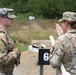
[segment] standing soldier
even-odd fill
[[[64,68],[65,66],[66,71],[72,75],[76,75],[76,13],[74,12],[64,12],[63,15],[62,19],[58,20],[61,22],[61,26],[64,32],[64,34],[58,37],[54,46],[52,49],[52,53],[50,61],[53,68],[56,68],[56,75],[62,75],[62,72],[60,67],[63,62]]]
[[[19,49],[15,47],[15,43],[8,33],[8,31],[7,31],[9,27],[11,27],[14,21],[15,16],[16,17],[13,12],[14,12],[13,9],[4,8],[0,8],[0,75],[13,75],[13,71],[15,64],[18,65],[19,64],[19,60],[21,53]]]

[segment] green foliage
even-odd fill
[[[76,12],[75,7],[76,9],[76,0],[65,0],[67,1],[63,0],[0,0],[0,7],[7,7],[14,8],[16,13],[25,14],[30,13],[31,11],[32,15],[33,15],[37,17],[45,18],[49,19],[52,18],[50,19],[60,18],[63,12],[68,11],[72,11]]]

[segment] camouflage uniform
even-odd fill
[[[13,72],[14,66],[19,64],[19,61],[21,53],[19,49],[15,47],[15,43],[8,33],[9,32],[7,32],[4,30],[0,28],[0,75],[13,75]],[[6,17],[13,18],[17,17],[13,14],[12,15],[13,9],[4,8],[0,8],[0,16],[4,17],[5,18]],[[11,59],[10,57],[11,55]],[[9,11],[9,12],[8,13],[8,11]]]
[[[18,49],[15,47],[15,44],[13,40],[11,38],[8,33],[6,33],[6,32],[0,29],[0,75],[14,75],[12,73],[15,65],[15,61],[17,60],[13,58],[12,60],[9,60],[7,55],[9,52],[13,52],[13,48],[15,52],[15,49]],[[20,51],[17,53],[17,56],[20,56]],[[6,44],[6,42],[5,41],[7,41],[9,44]],[[8,49],[10,49],[8,50]],[[3,40],[2,40],[3,39]],[[5,40],[4,39],[5,39]],[[8,48],[7,47],[8,47]],[[9,51],[10,50],[10,51]]]
[[[50,60],[52,67],[56,68],[56,75],[62,75],[60,67],[61,63],[63,63],[66,70],[70,73],[72,74],[70,75],[76,75],[76,29],[73,29],[66,32],[66,33],[58,37],[58,39],[57,39],[55,44],[51,53],[52,53],[51,59]],[[64,16],[65,17],[60,20],[66,19],[67,21],[68,19],[68,15],[67,17],[65,13]],[[72,20],[74,18],[75,22],[76,20],[76,18],[73,17],[70,19],[68,20]]]
[[[63,63],[67,71],[71,73],[71,75],[76,75],[76,30],[71,30],[69,31],[65,34],[59,37],[58,38],[55,45],[53,49],[54,50],[52,54],[54,55],[52,56],[50,62],[51,60],[51,64],[52,66],[57,68],[57,74],[55,75],[61,75],[61,72],[60,67],[61,63]]]

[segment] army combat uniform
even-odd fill
[[[12,72],[13,74],[13,70],[16,63],[17,66],[17,60],[19,56],[20,58],[21,51],[20,53],[20,49],[19,51],[15,46],[15,43],[14,42],[11,38],[8,33],[1,29],[0,30],[0,75],[13,75]],[[11,53],[11,55],[14,55],[14,58],[10,59],[9,58],[8,54]]]
[[[71,30],[67,31],[64,35],[62,35],[59,37],[58,38],[56,41],[56,44],[54,45],[51,57],[50,61],[52,66],[52,67],[56,68],[56,75],[62,75],[60,67],[61,63],[63,63],[65,67],[66,70],[70,73],[72,74],[70,75],[76,75],[76,30]]]

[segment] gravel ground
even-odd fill
[[[21,64],[17,67],[15,67],[14,75],[40,75],[40,67],[41,66],[37,65],[38,59],[38,53],[36,53],[28,50],[24,52],[22,52],[21,59]],[[44,66],[43,71],[43,75],[55,75],[55,70],[49,65],[44,65],[43,68]]]

